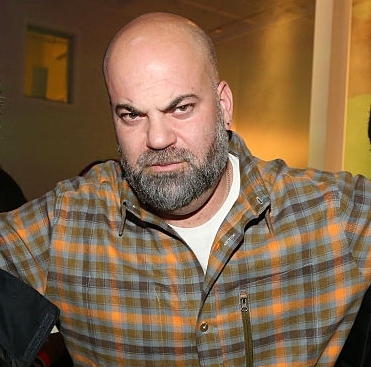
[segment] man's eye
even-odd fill
[[[132,119],[134,119],[138,117],[139,115],[136,113],[131,112],[131,113],[126,114],[127,116],[127,118]]]
[[[126,113],[122,113],[119,115],[120,119],[127,121],[131,121],[136,120],[139,116],[139,114],[133,112],[130,112]]]
[[[193,109],[194,105],[195,104],[185,104],[183,105],[177,106],[175,110],[175,111],[182,112],[189,112]]]

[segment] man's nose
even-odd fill
[[[152,149],[159,150],[164,149],[172,145],[176,142],[176,135],[175,131],[171,125],[171,122],[167,120],[165,116],[157,116],[149,118],[148,122],[147,139],[147,146]]]

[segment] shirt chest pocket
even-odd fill
[[[289,364],[302,360],[304,363],[312,358],[316,360],[318,353],[318,336],[323,333],[320,320],[324,317],[331,318],[331,311],[326,312],[325,299],[321,299],[321,292],[313,275],[314,269],[312,263],[307,265],[263,278],[250,283],[247,288],[248,299],[249,305],[254,348],[254,360],[264,360],[271,359]]]

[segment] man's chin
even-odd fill
[[[186,190],[185,189],[179,190],[179,186],[174,189],[178,192],[174,192],[171,190],[175,188],[170,185],[166,185],[156,180],[150,183],[147,183],[146,187],[143,187],[138,190],[134,189],[140,201],[146,206],[156,211],[156,212],[176,214],[181,213],[186,210],[186,208],[193,199],[194,198],[184,195]],[[149,187],[161,187],[161,193],[155,190],[151,191],[147,189]]]

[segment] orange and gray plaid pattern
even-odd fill
[[[371,257],[370,253],[371,183],[363,177],[354,177],[346,173],[333,174],[310,170],[290,169],[281,161],[264,162],[253,157],[236,134],[232,134],[230,152],[239,158],[241,174],[241,190],[239,198],[223,223],[215,239],[206,274],[185,242],[160,218],[142,208],[114,162],[107,162],[95,168],[86,176],[60,182],[53,191],[15,211],[0,216],[0,267],[23,279],[48,297],[61,309],[61,330],[76,367],[175,366],[245,366],[245,355],[250,352],[255,366],[274,367],[332,366],[337,358],[371,278]],[[245,329],[241,312],[241,296],[248,318]]]

